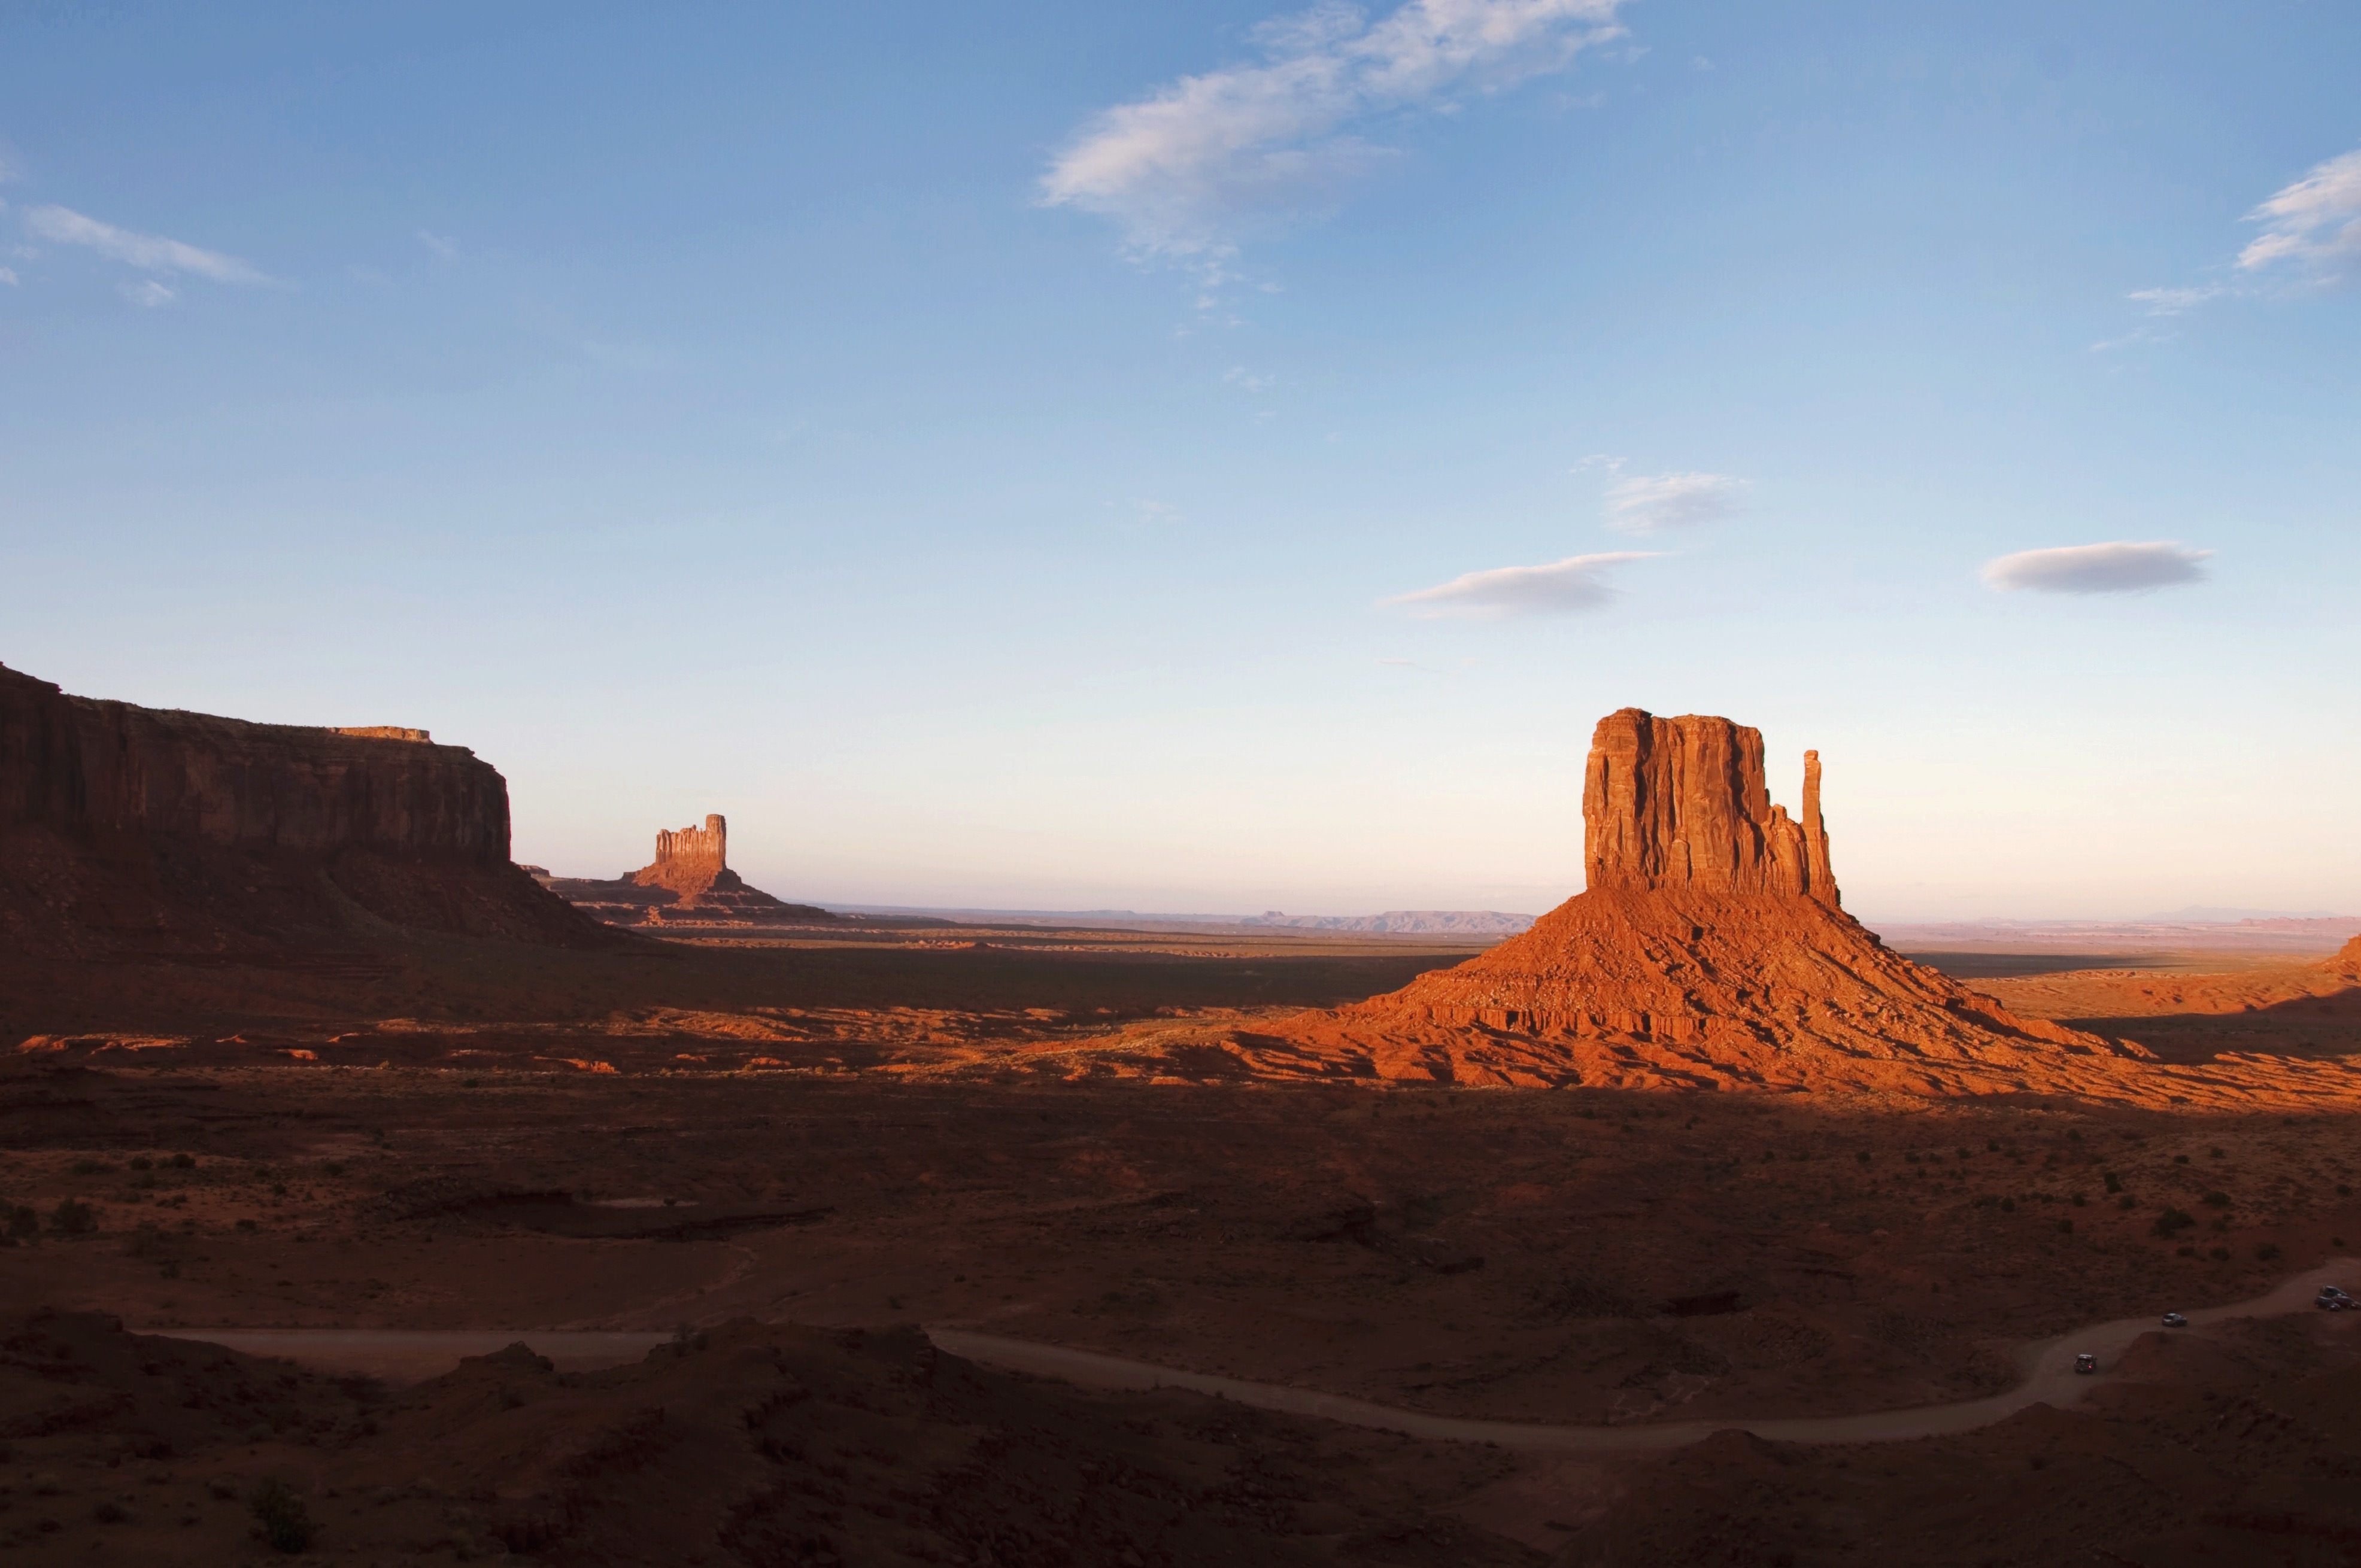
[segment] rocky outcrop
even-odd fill
[[[1239,1034],[1234,1047],[1256,1070],[1285,1077],[1306,1072],[1486,1083],[1671,1085],[1941,1092],[2040,1084],[2103,1092],[2112,1082],[2104,1063],[2144,1052],[2044,1022],[2016,1018],[1993,1001],[1892,951],[1839,908],[1819,803],[1819,759],[1807,752],[1803,819],[1795,821],[1767,799],[1760,733],[1716,717],[1662,718],[1626,708],[1598,724],[1586,774],[1586,846],[1590,888],[1478,958],[1354,1006],[1299,1015],[1268,1034]]]
[[[1817,751],[1806,751],[1803,819],[1798,823],[1768,799],[1761,732],[1718,717],[1656,718],[1635,707],[1603,718],[1596,729],[1585,778],[1586,864],[1589,890],[1654,891],[1686,889],[1707,893],[1769,893],[1809,896],[1833,906],[1839,903],[1819,806],[1820,766]]]
[[[539,872],[542,883],[592,916],[613,925],[804,925],[834,923],[837,917],[815,906],[785,903],[748,885],[727,864],[727,824],[722,815],[708,814],[702,826],[657,832],[654,861],[626,877],[614,880],[560,878]]]
[[[26,942],[216,950],[353,935],[356,922],[564,942],[595,939],[595,930],[509,863],[510,808],[503,777],[466,748],[434,744],[424,730],[390,727],[337,729],[267,724],[66,696],[56,685],[0,667],[0,836],[9,850],[0,872],[0,920]]]

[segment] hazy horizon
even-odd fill
[[[2359,618],[2361,127],[2351,112],[2361,12],[2312,7],[1823,7],[1551,0],[1296,6],[1221,0],[1191,8],[702,7],[692,17],[595,7],[16,7],[0,39],[0,661],[78,694],[285,723],[415,725],[478,751],[511,780],[518,859],[592,876],[643,865],[655,830],[725,812],[743,874],[785,898],[945,907],[1543,911],[1581,887],[1581,766],[1595,720],[1619,707],[1721,714],[1764,731],[1774,799],[1795,806],[1803,750],[1822,751],[1836,871],[1850,907],[1934,919],[2361,905]]]

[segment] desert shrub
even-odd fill
[[[2190,1157],[2184,1154],[2173,1156],[2173,1162],[2177,1165],[2186,1165],[2190,1163]]]
[[[2182,1257],[2193,1258],[2197,1256],[2197,1249],[2192,1245],[2181,1245],[2176,1249],[2176,1255]]]
[[[115,1524],[124,1522],[129,1519],[128,1511],[118,1502],[104,1499],[95,1504],[93,1510],[93,1518],[95,1522],[103,1524]]]
[[[195,1168],[196,1162],[191,1155],[183,1152],[173,1155],[168,1163],[175,1169],[191,1169]]]
[[[2225,1191],[2215,1190],[2208,1191],[2202,1195],[2201,1201],[2206,1205],[2217,1207],[2226,1207],[2232,1201]]]
[[[302,1500],[283,1481],[268,1477],[257,1485],[247,1503],[256,1521],[257,1532],[272,1549],[291,1554],[309,1549],[316,1530]]]
[[[96,1212],[89,1203],[69,1199],[60,1201],[50,1214],[50,1227],[55,1234],[62,1235],[80,1235],[93,1233],[97,1228]]]
[[[2120,1193],[2123,1190],[2123,1184],[2120,1176],[2116,1173],[2110,1171],[2103,1174],[2103,1179],[2106,1191],[2111,1194]]]
[[[2118,1206],[2122,1211],[2128,1212],[2133,1210],[2136,1206],[2136,1201],[2130,1195],[2125,1195],[2118,1200]]]
[[[324,1173],[330,1177],[339,1177],[344,1173],[345,1168],[340,1162],[329,1161],[324,1167]]]
[[[2014,1212],[2016,1208],[2015,1201],[2012,1198],[2002,1198],[1998,1206],[2004,1212]]]
[[[2256,1255],[2258,1260],[2268,1262],[2277,1259],[2282,1252],[2277,1244],[2266,1242],[2257,1245]]]
[[[28,1205],[16,1205],[6,1208],[6,1229],[9,1236],[17,1239],[27,1239],[37,1236],[39,1231],[39,1217],[37,1211]]]
[[[2216,1261],[2228,1261],[2232,1255],[2228,1248],[2224,1246],[2215,1246],[2210,1250],[2209,1255]]]
[[[2000,1152],[2001,1144],[1995,1139],[1988,1139],[1986,1146],[1987,1152]]]
[[[1856,1157],[1859,1163],[1865,1165],[1871,1163],[1872,1157],[1869,1151],[1863,1150],[1858,1152]]]
[[[154,1163],[148,1157],[140,1156],[132,1157],[127,1163],[129,1168],[135,1171],[148,1171],[153,1168]]]
[[[90,1157],[82,1157],[73,1161],[70,1168],[71,1173],[79,1176],[111,1173],[115,1168],[109,1163]]]
[[[2337,1183],[2336,1191],[2340,1197],[2350,1197],[2352,1193],[2352,1189],[2349,1183]]]
[[[2210,1149],[2211,1157],[2217,1158],[2225,1158],[2225,1151],[2219,1146],[2214,1146]]]
[[[236,1222],[236,1228],[240,1231],[247,1232],[252,1232],[258,1230],[258,1223],[253,1218],[241,1218]]]
[[[2073,1223],[2071,1219],[2061,1219],[2057,1222],[2059,1233],[2070,1234],[2073,1230]]]
[[[2083,1194],[2080,1192],[2072,1194],[2070,1201],[2072,1206],[2079,1207],[2086,1206],[2086,1200]]]
[[[462,1087],[470,1089],[480,1088],[482,1080],[478,1077],[468,1077],[463,1080]]]
[[[2154,1233],[2160,1236],[2170,1236],[2197,1223],[2194,1217],[2183,1210],[2167,1207],[2154,1223]]]

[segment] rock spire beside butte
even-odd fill
[[[595,916],[615,925],[802,925],[833,923],[837,917],[815,906],[785,903],[748,885],[727,864],[727,824],[722,815],[708,814],[702,826],[657,832],[654,861],[628,876],[611,880],[555,878],[540,872],[544,884]]]
[[[1663,718],[1629,707],[1599,721],[1588,760],[1585,789],[1587,891],[1478,958],[1358,1004],[1290,1018],[1268,1034],[1239,1034],[1232,1047],[1261,1071],[1289,1076],[1310,1072],[1487,1084],[1666,1086],[1947,1092],[2019,1090],[2101,1091],[2141,1049],[2009,1014],[1996,1003],[1892,951],[1840,908],[1819,806],[1819,759],[1807,751],[1801,819],[1769,802],[1760,732],[1712,716]]]

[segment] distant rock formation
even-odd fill
[[[1804,815],[1797,822],[1767,799],[1760,732],[1715,717],[1659,718],[1627,708],[1599,722],[1587,769],[1585,800],[1589,889],[1480,957],[1357,1005],[1299,1015],[1268,1033],[1237,1034],[1232,1047],[1257,1071],[1281,1076],[1336,1074],[1481,1083],[1792,1088],[1952,1092],[1963,1086],[2108,1084],[2100,1058],[2145,1053],[2044,1022],[2017,1019],[1988,998],[1892,951],[1839,908],[1820,810],[1818,757],[1808,752]]]
[[[247,953],[352,941],[393,927],[575,944],[608,939],[509,862],[510,808],[503,777],[465,748],[433,744],[424,729],[312,728],[267,724],[66,696],[56,685],[0,666],[0,932],[31,950]]]
[[[597,918],[616,925],[804,925],[834,923],[837,917],[815,906],[785,903],[745,883],[727,864],[727,824],[722,815],[708,814],[702,826],[657,832],[654,861],[631,875],[614,880],[555,878],[540,872],[543,884]]]

